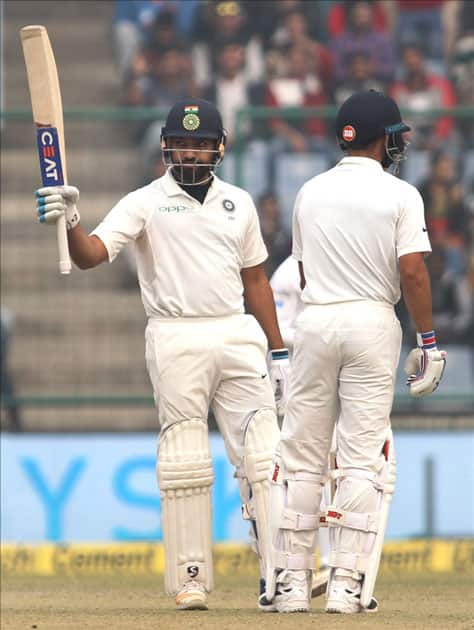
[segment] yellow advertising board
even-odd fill
[[[5,575],[126,575],[162,574],[164,570],[164,555],[161,543],[98,544],[40,545],[6,544],[1,546],[1,568]],[[391,575],[402,573],[418,573],[455,572],[465,574],[474,574],[474,539],[445,540],[441,539],[420,539],[405,541],[390,541],[385,543],[380,568],[380,574]],[[258,575],[258,566],[255,555],[248,545],[226,543],[214,545],[214,560],[216,575]]]

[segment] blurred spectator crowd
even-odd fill
[[[289,107],[339,106],[354,91],[373,88],[390,93],[407,113],[404,118],[411,124],[409,159],[400,175],[417,186],[424,200],[433,253],[427,260],[432,279],[435,325],[444,343],[473,343],[474,235],[474,118],[431,115],[430,111],[441,107],[474,106],[474,0],[451,0],[116,0],[113,26],[117,62],[122,80],[122,104],[131,107],[152,106],[165,112],[179,97],[198,96],[215,102],[221,111],[228,136],[228,155],[236,142],[237,112],[246,106]],[[270,257],[266,267],[269,275],[290,252],[289,208],[278,194],[278,175],[275,164],[280,155],[291,155],[295,165],[304,155],[321,156],[328,168],[341,157],[335,141],[331,118],[285,118],[278,116],[244,121],[239,134],[255,164],[265,162],[265,186],[256,200]],[[137,132],[148,180],[163,174],[159,140],[163,119],[141,124]],[[405,329],[412,336],[407,318]],[[399,308],[403,323],[403,304]]]

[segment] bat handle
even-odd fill
[[[70,259],[67,235],[66,220],[64,215],[58,219],[56,226],[57,230],[57,239],[59,255],[59,270],[61,274],[70,274],[72,268]]]

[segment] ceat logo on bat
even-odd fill
[[[43,186],[51,185],[51,183],[60,185],[64,183],[60,152],[58,133],[56,127],[38,127],[37,132],[37,138],[40,166],[42,180]]]
[[[355,139],[356,135],[356,132],[353,126],[349,125],[345,125],[342,131],[342,138],[347,142],[351,142]]]

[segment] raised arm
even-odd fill
[[[72,259],[79,269],[87,269],[92,268],[108,260],[108,253],[102,241],[96,236],[89,236],[79,225],[68,232],[68,238],[70,253]]]

